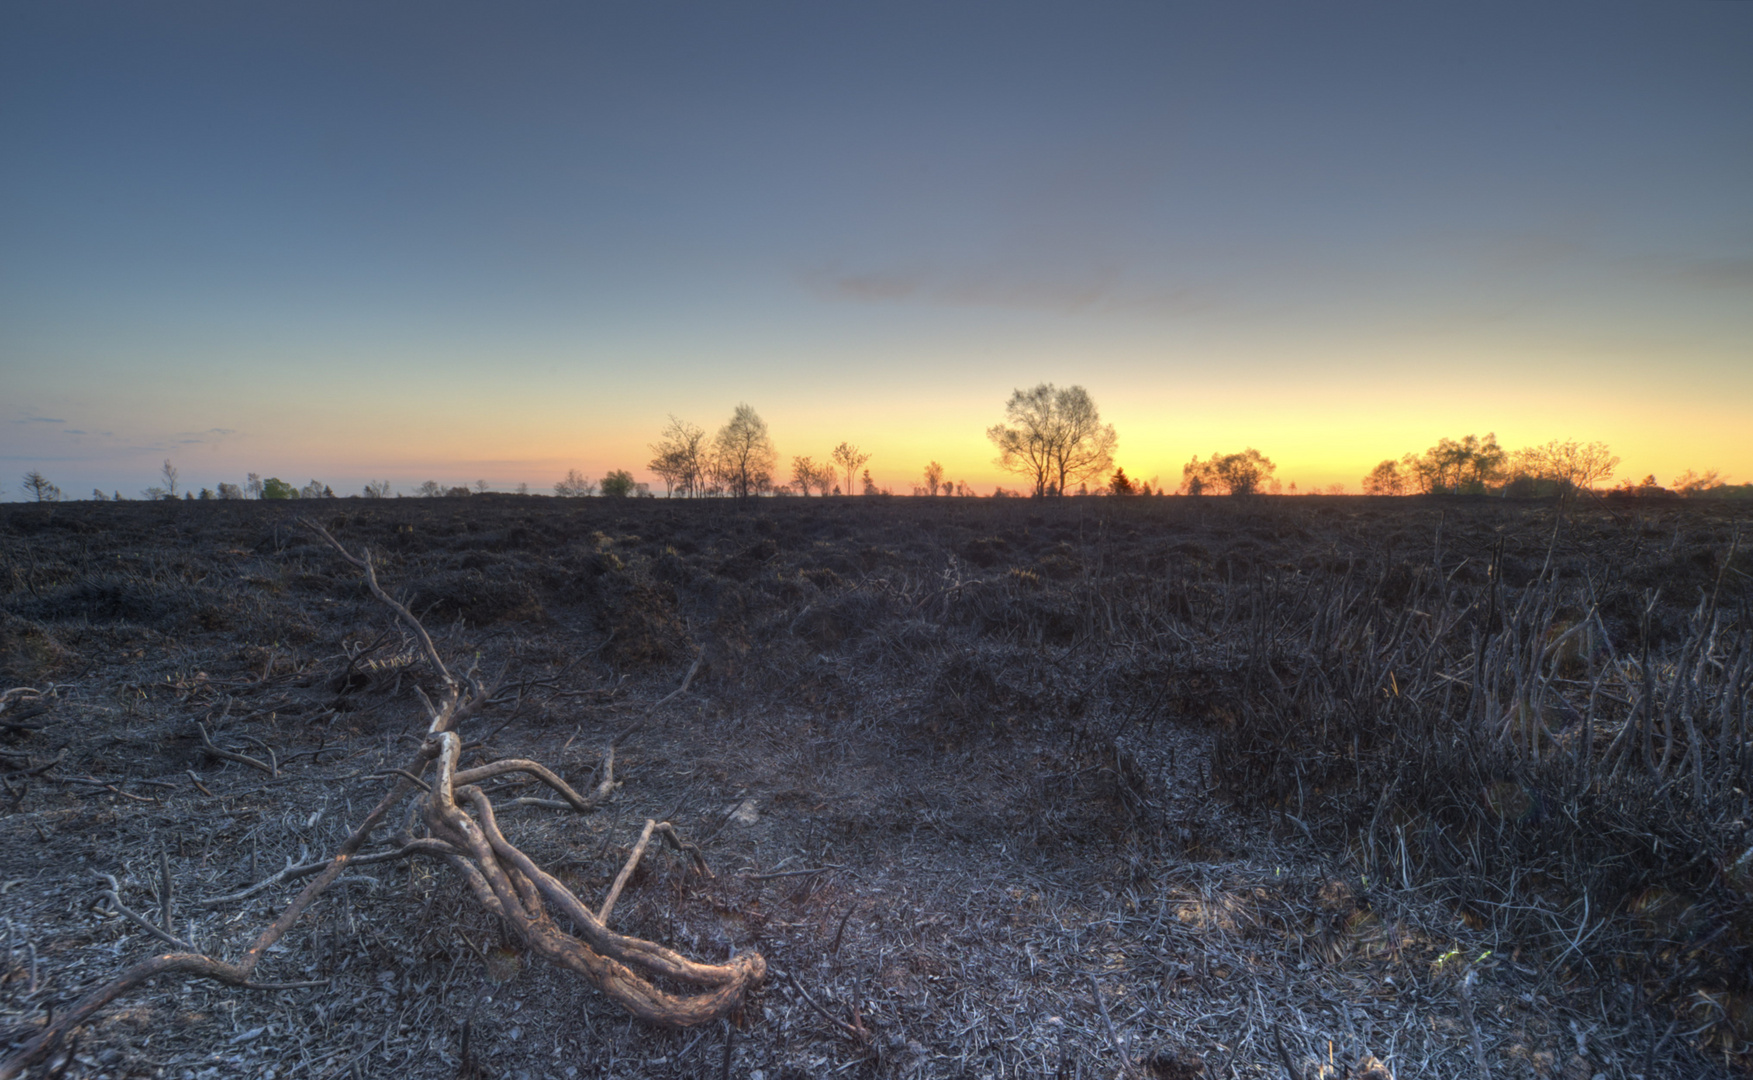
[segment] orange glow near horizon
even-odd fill
[[[1026,487],[1025,478],[999,470],[984,431],[999,420],[1012,384],[1000,382],[982,394],[962,385],[935,397],[888,390],[867,391],[858,402],[771,385],[769,394],[726,395],[715,409],[698,393],[669,410],[650,386],[630,390],[625,408],[561,392],[534,398],[490,388],[461,403],[441,391],[409,392],[402,407],[384,410],[374,396],[250,405],[234,422],[243,431],[205,441],[133,449],[92,484],[129,493],[150,483],[163,456],[175,459],[188,486],[209,486],[254,472],[301,483],[316,477],[347,493],[371,478],[387,479],[405,493],[427,478],[448,485],[484,480],[500,491],[523,483],[541,493],[573,467],[594,478],[623,467],[661,492],[661,482],[645,467],[670,413],[714,431],[738,400],[749,400],[767,421],[778,457],[775,481],[790,482],[792,456],[808,454],[819,463],[844,439],[871,453],[869,469],[878,485],[904,495],[920,482],[927,461],[942,463],[947,480],[967,482],[979,493]],[[1494,432],[1505,449],[1569,438],[1605,441],[1623,460],[1611,483],[1654,475],[1664,484],[1687,469],[1717,468],[1731,483],[1753,479],[1753,442],[1742,437],[1743,419],[1731,400],[1720,408],[1654,395],[1630,402],[1604,394],[1554,410],[1537,397],[1509,403],[1478,392],[1447,396],[1401,386],[1358,392],[1333,385],[1275,387],[1238,399],[1208,385],[1194,390],[1133,382],[1135,393],[1116,392],[1108,378],[1064,379],[1086,385],[1120,436],[1116,461],[1133,479],[1174,490],[1189,459],[1254,447],[1275,461],[1277,480],[1302,492],[1323,491],[1334,483],[1356,493],[1362,476],[1380,460],[1423,451],[1441,438]],[[1424,397],[1424,408],[1406,408],[1407,397]]]

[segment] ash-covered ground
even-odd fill
[[[710,876],[654,846],[614,910],[614,927],[711,962],[757,949],[768,976],[728,1020],[677,1031],[638,1023],[580,977],[534,959],[443,863],[418,858],[350,869],[273,949],[256,978],[322,985],[265,992],[165,976],[98,1013],[58,1065],[68,1077],[1286,1077],[1669,1077],[1743,1074],[1752,1026],[1747,704],[1753,679],[1746,510],[1698,504],[1315,498],[952,499],[570,500],[489,495],[438,499],[8,505],[1,508],[0,729],[0,1054],[132,962],[168,948],[116,904],[213,956],[233,960],[303,885],[287,880],[239,900],[211,902],[336,849],[419,742],[436,684],[410,633],[299,515],[374,556],[380,582],[420,617],[448,664],[502,680],[492,706],[464,724],[468,763],[532,757],[588,790],[617,738],[614,797],[591,813],[518,805],[515,776],[493,790],[506,834],[589,904],[603,897],[647,819],[670,822],[703,852]]]

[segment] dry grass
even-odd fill
[[[446,655],[511,672],[499,705],[464,730],[480,759],[533,756],[586,787],[605,747],[675,688],[697,651],[700,676],[623,745],[616,800],[589,818],[529,806],[502,814],[506,833],[581,895],[602,895],[648,817],[676,822],[717,872],[705,882],[669,853],[649,855],[616,909],[617,927],[710,960],[758,947],[772,971],[732,1026],[667,1033],[637,1025],[574,977],[524,960],[442,866],[417,862],[357,869],[294,928],[261,977],[329,983],[266,994],[166,981],[126,1000],[86,1028],[68,1076],[686,1076],[735,1075],[1306,1077],[1479,1075],[1482,1055],[1493,1077],[1702,1076],[1742,1072],[1750,1019],[1746,837],[1749,560],[1728,506],[1573,511],[1556,532],[1552,506],[1321,499],[1016,502],[844,500],[689,504],[489,498],[323,504],[324,525],[379,552],[382,580],[423,614]],[[268,504],[78,505],[0,509],[0,687],[29,686],[0,712],[1,1038],[15,1043],[52,1009],[160,944],[102,897],[110,873],[125,905],[157,922],[169,867],[174,935],[230,956],[286,901],[291,884],[213,907],[202,904],[332,848],[376,799],[421,724],[422,664],[351,573]],[[271,762],[276,775],[207,754],[196,725],[205,719],[218,746]]]

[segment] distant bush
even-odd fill
[[[293,499],[299,497],[299,492],[290,484],[275,477],[270,477],[262,481],[262,499]]]
[[[222,500],[241,500],[244,496],[243,491],[239,485],[223,482],[217,484],[216,497]]]
[[[631,473],[625,470],[613,470],[600,483],[600,490],[603,497],[622,498],[628,497],[635,491],[635,482]]]

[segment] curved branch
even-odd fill
[[[300,517],[300,523],[324,539],[343,559],[363,572],[367,586],[373,596],[392,609],[398,617],[415,635],[428,662],[447,687],[454,690],[459,685],[442,660],[430,636],[418,618],[404,605],[388,594],[378,583],[370,550],[365,548],[363,556],[355,556],[321,525],[307,517]]]
[[[526,804],[569,806],[580,813],[588,812],[606,800],[614,790],[613,770],[614,756],[612,747],[605,756],[604,778],[588,798],[581,796],[556,774],[542,764],[524,759],[505,759],[457,772],[453,782],[458,785],[476,784],[493,777],[515,772],[528,773],[560,794],[563,802],[557,803],[552,800],[519,800]]]
[[[480,876],[481,891],[491,894],[512,928],[525,943],[558,964],[583,974],[636,1017],[667,1026],[689,1026],[721,1017],[740,1001],[746,988],[764,978],[766,963],[758,953],[741,954],[724,965],[702,964],[655,943],[610,932],[599,917],[566,888],[503,836],[488,797],[475,785],[456,786],[455,762],[461,742],[453,732],[439,735],[438,775],[431,794],[423,799],[429,826],[468,853],[455,862],[471,862]],[[704,992],[683,996],[660,990],[639,970],[708,988]],[[546,910],[549,902],[574,922],[580,936],[563,933]],[[459,796],[470,804],[477,817],[465,813],[456,801]]]

